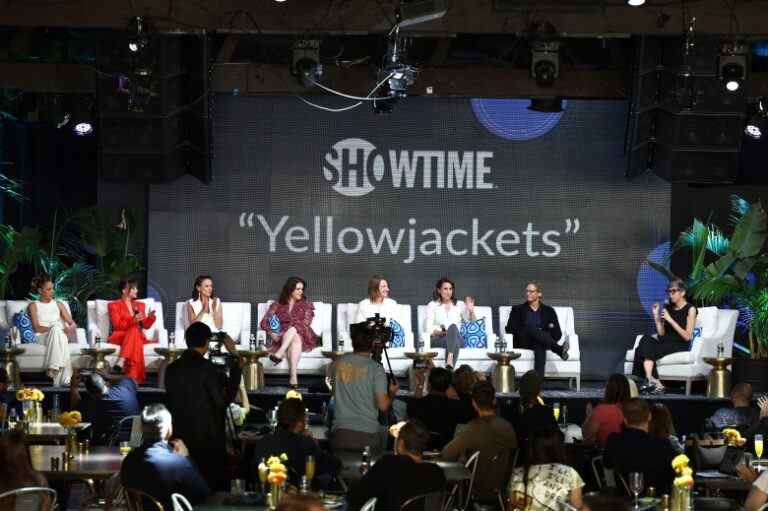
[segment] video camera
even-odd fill
[[[372,358],[381,364],[382,361],[382,352],[386,349],[386,345],[392,340],[394,334],[392,328],[385,326],[386,319],[379,314],[377,312],[374,317],[368,318],[366,320],[367,327],[370,335],[373,341],[372,350]]]
[[[234,357],[225,349],[224,342],[227,337],[226,332],[222,331],[217,332],[212,332],[211,336],[209,339],[209,358],[210,362],[219,367],[228,367],[230,360]]]

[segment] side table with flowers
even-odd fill
[[[76,428],[82,420],[81,412],[77,411],[62,412],[58,417],[59,424],[67,430],[67,436],[65,446],[65,451],[71,458],[77,450],[77,441]]]
[[[42,420],[42,401],[44,400],[44,396],[43,392],[36,388],[30,387],[23,387],[16,392],[16,399],[22,403],[22,409],[25,426],[29,424],[39,424]]]

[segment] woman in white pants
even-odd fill
[[[46,346],[44,367],[56,386],[68,385],[72,374],[72,368],[69,349],[69,336],[76,333],[77,326],[71,317],[63,302],[54,299],[54,290],[51,278],[45,274],[40,274],[32,282],[32,287],[39,295],[39,299],[29,304],[28,310],[34,332],[36,333],[38,342]]]

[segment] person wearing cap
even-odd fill
[[[345,451],[361,452],[365,447],[369,447],[374,455],[384,451],[386,444],[386,433],[378,421],[379,411],[386,411],[390,406],[399,386],[396,381],[388,382],[383,366],[371,358],[371,352],[376,333],[366,321],[350,325],[350,330],[353,352],[340,357],[333,363],[332,372],[334,381],[333,394],[335,402],[334,420],[331,433],[331,445],[334,452]]]

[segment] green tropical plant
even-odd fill
[[[705,305],[716,305],[727,304],[752,311],[748,321],[752,346],[751,351],[753,358],[768,358],[768,331],[760,321],[760,314],[768,315],[768,310],[764,310],[766,302],[761,301],[768,287],[768,254],[765,249],[768,236],[768,215],[759,201],[751,205],[737,196],[732,196],[730,222],[734,230],[729,239],[718,226],[695,219],[690,228],[683,232],[672,247],[671,254],[683,250],[690,250],[692,258],[690,274],[684,279],[690,295],[699,303]],[[677,278],[665,265],[649,261],[649,265],[670,279]]]
[[[9,225],[1,224],[0,229],[0,298],[5,299],[9,293],[10,279],[22,264],[30,264],[37,259],[42,252],[40,248],[41,235],[38,229],[25,227],[18,231]]]

